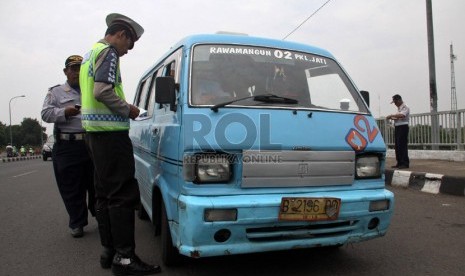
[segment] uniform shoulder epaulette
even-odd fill
[[[48,89],[48,91],[50,91],[54,88],[60,86],[60,84],[56,84],[58,85],[53,86]]]

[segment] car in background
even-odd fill
[[[6,149],[7,157],[17,157],[18,155],[18,153],[16,147],[9,145],[7,145]]]
[[[44,144],[42,148],[42,153],[43,161],[46,161],[49,160],[47,159],[52,157],[52,153],[53,147],[55,140],[53,135],[50,135],[47,139],[47,140]]]

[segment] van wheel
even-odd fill
[[[48,158],[44,155],[41,157],[43,157],[43,161],[47,161]]]
[[[181,261],[181,257],[177,248],[174,247],[172,241],[172,237],[171,235],[168,221],[164,204],[160,204],[162,205],[161,232],[162,259],[163,263],[167,266],[174,266],[179,265]]]
[[[141,220],[149,220],[149,217],[143,205],[141,204],[140,204],[137,214],[138,218]]]

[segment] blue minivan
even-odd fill
[[[385,189],[384,172],[386,146],[368,106],[369,98],[368,92],[358,90],[336,59],[326,50],[292,42],[239,35],[215,34],[189,36],[175,45],[142,76],[133,103],[143,111],[131,124],[130,136],[133,143],[136,166],[136,176],[139,183],[141,198],[140,216],[148,216],[154,225],[155,233],[161,235],[162,259],[166,265],[178,264],[181,255],[196,258],[212,256],[316,247],[338,247],[345,244],[364,241],[385,235],[393,213],[394,195]]]

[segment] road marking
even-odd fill
[[[13,175],[14,178],[23,176],[31,174],[37,172],[37,170],[35,170],[30,172],[29,172],[14,176]]]

